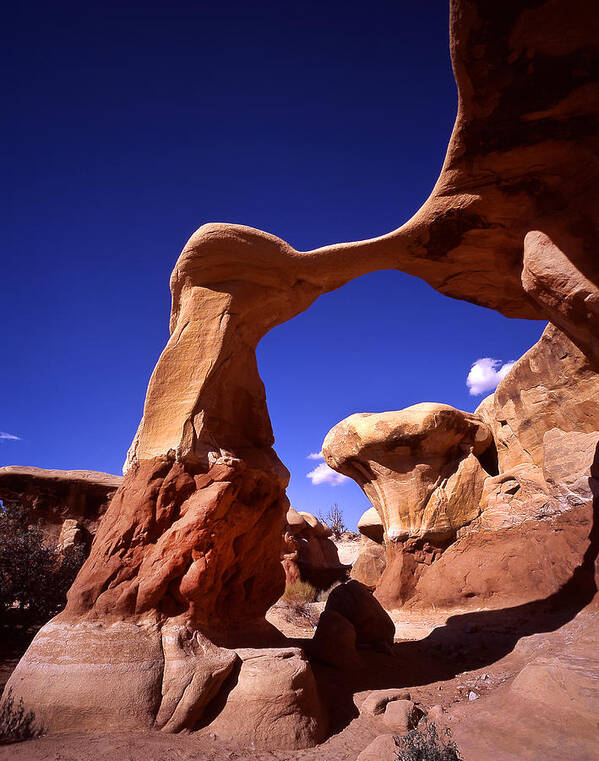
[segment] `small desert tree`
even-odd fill
[[[333,533],[333,535],[337,540],[347,529],[344,520],[343,511],[336,502],[327,513],[320,518],[329,526]]]

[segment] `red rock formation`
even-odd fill
[[[46,470],[41,468],[22,466],[8,466],[0,468],[0,500],[19,503],[28,509],[32,522],[40,523],[44,531],[51,540],[58,541],[65,521],[75,521],[87,536],[95,535],[101,517],[105,512],[112,497],[122,482],[122,477],[94,471],[76,471]]]
[[[226,653],[214,653],[204,636],[234,642],[282,591],[281,541],[287,473],[272,449],[273,438],[255,358],[256,344],[267,331],[304,310],[320,295],[370,271],[395,268],[423,278],[444,293],[520,317],[550,317],[590,357],[596,360],[598,263],[594,253],[598,222],[599,158],[597,45],[599,18],[592,6],[577,0],[493,4],[482,0],[451,0],[451,49],[459,96],[458,114],[442,173],[428,201],[412,219],[397,230],[379,238],[300,253],[273,236],[240,226],[207,224],[190,238],[172,274],[171,336],[150,380],[142,421],[128,456],[129,473],[107,512],[89,557],[70,593],[68,608],[39,634],[10,681],[16,695],[43,718],[49,729],[121,724],[123,715],[135,727],[153,724],[165,699],[163,674],[169,674],[168,701],[179,727],[197,721],[206,698],[216,687],[204,663],[227,663]],[[187,633],[176,650],[160,647],[174,625]],[[316,741],[317,732],[295,736],[289,731],[289,745]],[[171,695],[181,695],[177,711]]]
[[[287,585],[300,581],[306,581],[319,590],[326,589],[336,582],[346,579],[348,570],[340,561],[337,548],[330,538],[332,530],[310,513],[296,511],[291,507],[286,515],[283,557],[282,561],[285,572]]]

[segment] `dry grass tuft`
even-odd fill
[[[317,595],[317,591],[315,587],[308,582],[302,581],[298,581],[291,584],[287,584],[281,600],[287,603],[306,603],[315,602]]]

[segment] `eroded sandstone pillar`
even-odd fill
[[[264,614],[283,592],[284,575],[280,560],[288,473],[272,448],[273,435],[254,353],[265,332],[308,307],[317,296],[381,265],[390,258],[388,252],[365,259],[351,247],[340,247],[339,252],[300,254],[278,238],[246,228],[216,224],[201,228],[188,242],[171,277],[172,296],[171,335],[150,379],[142,420],[126,460],[125,477],[99,527],[89,556],[69,592],[66,609],[39,632],[7,685],[48,730],[157,727],[169,731],[198,728],[209,703],[233,671],[241,666],[235,649],[280,644],[281,634],[266,624]],[[301,726],[296,735],[289,729],[288,747],[319,741],[324,731],[322,709],[299,702],[286,710],[286,726]],[[301,670],[305,694],[317,695],[310,667],[290,651],[286,674]],[[252,734],[252,717],[247,716],[243,732]]]
[[[488,475],[479,459],[492,444],[491,431],[479,418],[446,405],[421,403],[396,412],[354,414],[338,424],[326,435],[322,451],[330,467],[354,479],[361,487],[381,516],[385,534],[387,563],[377,588],[377,596],[388,608],[405,600],[415,586],[422,566],[432,563],[461,528],[479,515],[484,478]]]

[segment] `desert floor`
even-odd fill
[[[524,606],[507,611],[454,612],[451,617],[408,615],[404,612],[392,613],[397,627],[394,657],[370,654],[367,668],[348,674],[316,663],[314,668],[321,693],[328,706],[331,719],[330,738],[318,747],[294,751],[241,748],[220,741],[206,729],[188,735],[166,735],[159,732],[54,735],[0,748],[0,758],[12,761],[222,761],[230,759],[260,761],[352,761],[377,735],[391,732],[381,717],[360,716],[360,705],[371,690],[392,687],[407,687],[413,700],[426,708],[441,704],[446,710],[446,721],[465,761],[514,761],[524,759],[551,761],[592,761],[599,758],[597,726],[586,713],[569,709],[568,701],[579,704],[581,693],[595,706],[599,691],[599,668],[596,654],[599,647],[599,611],[589,609],[569,614]],[[536,679],[530,695],[510,689],[513,681],[527,663],[561,663],[565,653],[581,675],[580,683]],[[308,621],[297,621],[279,603],[269,611],[269,618],[297,645],[305,644],[314,631]],[[3,681],[8,677],[20,653],[4,648],[0,669]],[[315,602],[313,612],[316,617],[323,604]]]

